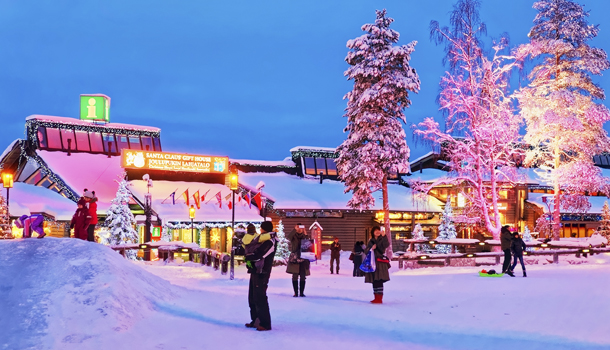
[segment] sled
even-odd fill
[[[505,274],[490,274],[482,272],[479,272],[479,276],[482,277],[501,277]]]

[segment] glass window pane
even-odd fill
[[[51,128],[47,128],[47,134],[48,148],[51,149],[62,149],[61,141],[60,136],[59,129]]]
[[[317,157],[315,158],[316,162],[317,174],[323,173],[325,176],[327,173],[325,163],[325,158],[317,158]]]
[[[128,139],[126,135],[116,135],[118,147],[118,148],[119,153],[122,149],[129,149]]]
[[[91,151],[94,152],[104,153],[104,146],[102,142],[102,137],[100,133],[98,132],[91,132],[89,135],[90,142],[91,146]]]
[[[131,149],[140,150],[142,149],[139,136],[129,136],[129,148]]]
[[[35,185],[42,179],[43,175],[41,170],[39,169],[38,168],[30,177],[24,181],[25,183]]]
[[[147,136],[142,136],[141,138],[142,148],[143,150],[147,150],[152,151],[154,150],[152,138]]]
[[[45,127],[39,126],[37,130],[37,137],[40,149],[46,149],[48,146],[47,142],[46,129]]]
[[[49,188],[54,183],[47,177],[46,176],[43,180],[38,186]]]
[[[154,151],[160,152],[161,151],[162,151],[160,140],[160,139],[156,137],[154,138],[153,139]]]
[[[305,174],[312,175],[316,175],[315,169],[315,165],[314,158],[310,157],[306,157],[304,158],[305,170]]]
[[[68,129],[61,129],[61,133],[63,148],[64,150],[68,150],[69,147],[71,150],[75,150],[76,148],[74,133],[74,130]]]
[[[77,145],[77,150],[82,151],[90,151],[89,140],[88,133],[85,131],[75,131]]]
[[[329,158],[326,159],[326,164],[328,172],[328,174],[326,175],[333,176],[337,176],[338,174],[336,166],[335,159]]]
[[[104,151],[106,153],[110,152],[111,153],[117,153],[117,148],[114,134],[107,133],[103,133],[102,136]]]

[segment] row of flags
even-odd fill
[[[220,191],[214,196],[208,196],[210,190],[208,189],[204,194],[200,195],[199,189],[189,197],[189,189],[187,188],[178,198],[183,198],[187,206],[190,206],[190,199],[192,198],[195,206],[199,209],[201,208],[201,203],[207,204],[215,198],[220,208],[222,208],[222,196]],[[238,203],[243,203],[251,208],[253,200],[259,209],[262,208],[262,198],[260,190],[254,197],[251,197],[251,192],[249,191],[242,196],[238,194],[237,199]],[[177,189],[169,195],[162,203],[164,203],[167,199],[171,198],[173,206],[176,204],[176,194],[178,190]],[[233,205],[231,198],[231,192],[223,198],[228,201],[227,205],[229,210],[231,210]]]

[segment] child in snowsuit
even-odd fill
[[[23,229],[23,238],[29,238],[32,236],[32,232],[36,232],[38,234],[38,238],[43,238],[45,235],[43,227],[44,221],[44,217],[41,215],[33,215],[31,216],[23,215],[15,221],[16,226]]]
[[[91,219],[89,212],[89,210],[86,206],[86,202],[82,199],[77,202],[77,209],[71,221],[70,228],[74,230],[74,237],[84,240],[87,240],[88,234],[87,230]]]
[[[513,271],[517,264],[518,259],[523,271],[523,277],[527,277],[526,273],[526,269],[524,265],[523,252],[526,248],[524,241],[519,237],[519,233],[515,232],[511,244],[511,251],[514,257],[514,261],[511,267],[511,271]],[[509,274],[513,277],[515,277],[514,274]]]

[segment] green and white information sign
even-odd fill
[[[110,99],[108,96],[101,94],[92,94],[88,95],[80,95],[80,119],[85,120],[102,121],[109,122],[109,115]]]

